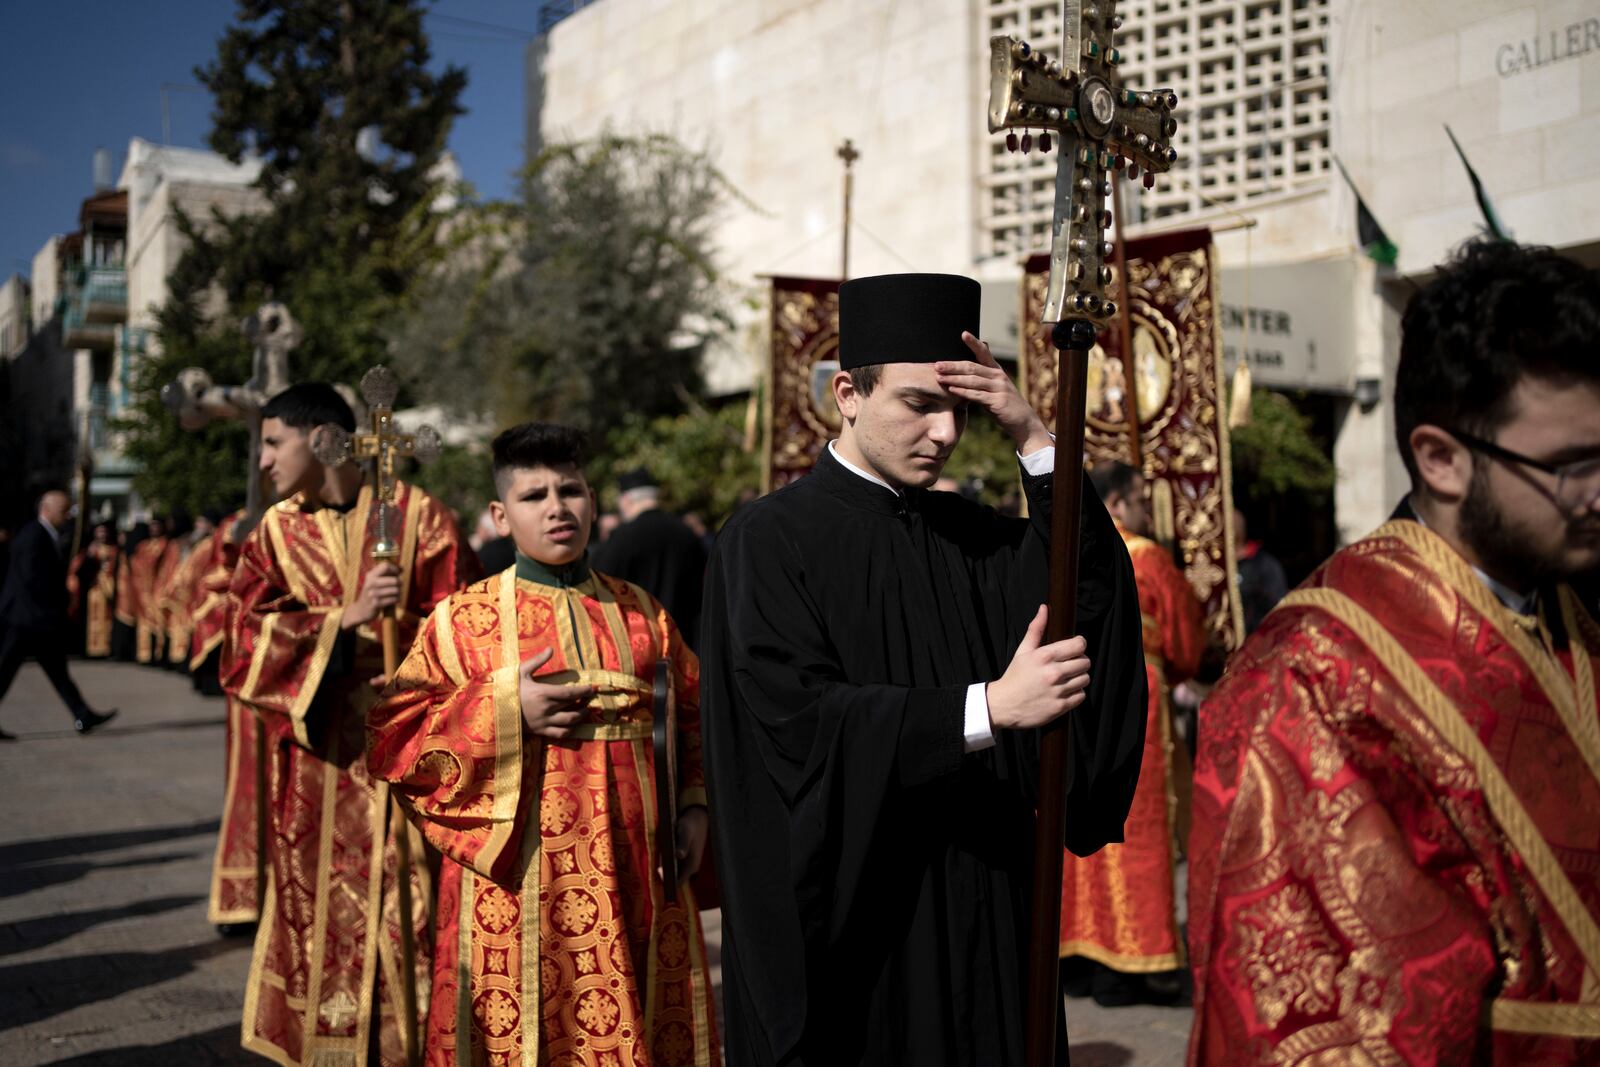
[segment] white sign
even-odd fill
[[[1248,360],[1254,384],[1282,389],[1299,389],[1348,395],[1353,393],[1356,337],[1353,312],[1358,265],[1352,258],[1299,264],[1226,268],[1221,271],[1219,296],[1225,373],[1231,374],[1241,356]]]

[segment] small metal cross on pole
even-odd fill
[[[853,176],[853,164],[860,156],[859,151],[854,148],[852,139],[846,138],[835,153],[844,162],[843,197],[842,253],[840,281],[849,280],[850,237],[852,222]]]
[[[374,505],[374,563],[398,563],[401,547],[395,542],[392,522],[395,499],[396,460],[410,456],[425,462],[439,455],[441,444],[438,432],[426,424],[413,433],[402,433],[394,422],[393,406],[399,391],[398,380],[381,364],[368,371],[361,381],[361,392],[370,412],[371,430],[353,434],[334,424],[318,426],[312,446],[318,459],[331,467],[353,460],[372,461]],[[417,998],[415,984],[415,954],[410,886],[411,854],[407,823],[397,801],[393,811],[398,875],[397,890],[402,955],[401,988],[406,1052],[409,1063],[419,1063]],[[398,629],[395,609],[391,606],[379,617],[385,677],[393,680],[399,665]]]
[[[1076,628],[1076,592],[1078,575],[1087,358],[1100,326],[1119,312],[1107,295],[1114,249],[1105,236],[1113,220],[1106,206],[1112,172],[1123,171],[1133,179],[1143,170],[1146,187],[1175,162],[1175,95],[1165,90],[1142,92],[1121,87],[1115,70],[1122,60],[1112,35],[1120,23],[1114,0],[1063,0],[1063,46],[1058,60],[1011,36],[991,37],[991,89],[987,124],[992,134],[1006,129],[1008,149],[1030,151],[1036,129],[1040,151],[1050,151],[1052,137],[1059,139],[1049,276],[1041,321],[1055,323],[1052,339],[1059,352],[1056,462],[1053,485],[1047,641],[1065,640]],[[1024,1056],[1028,1067],[1056,1067],[1056,1025],[1062,1008],[1057,976],[1065,812],[1068,729],[1063,719],[1042,730]]]

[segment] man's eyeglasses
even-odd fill
[[[1600,496],[1600,455],[1559,465],[1533,458],[1504,447],[1496,443],[1459,430],[1441,427],[1471,450],[1502,461],[1520,464],[1556,477],[1556,486],[1553,496],[1557,505],[1571,515],[1580,512],[1591,506]]]

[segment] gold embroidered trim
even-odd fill
[[[712,1067],[710,1044],[712,1020],[707,994],[709,974],[704,955],[704,932],[699,910],[691,885],[686,881],[679,888],[679,901],[685,912],[691,963],[689,979],[691,985],[695,1031],[695,1067]]]
[[[223,851],[227,838],[227,822],[232,813],[236,794],[240,752],[240,731],[238,725],[238,709],[232,698],[225,698],[225,706],[230,728],[226,731],[228,746],[225,779],[225,793],[223,809],[223,822],[219,829],[214,857],[208,904],[208,923],[217,924],[242,921],[221,907],[221,885],[224,875]],[[252,909],[248,918],[256,918]],[[254,874],[253,866],[248,873]]]
[[[251,663],[243,686],[240,692],[240,699],[255,703],[259,679],[271,648],[273,634],[277,618],[277,614],[270,614],[263,620],[256,644],[252,651]]]
[[[1281,604],[1285,607],[1307,607],[1322,611],[1344,624],[1368,647],[1451,748],[1455,749],[1471,766],[1480,783],[1491,812],[1574,941],[1590,970],[1600,971],[1600,926],[1583,902],[1553,852],[1482,741],[1448,697],[1371,614],[1345,594],[1330,589],[1314,588],[1292,591]]]
[[[509,822],[515,819],[520,801],[520,786],[523,758],[522,747],[523,721],[520,703],[519,680],[519,667],[515,664],[498,668],[491,673],[494,706],[496,757],[493,788],[493,803],[490,818],[498,822]]]
[[[1586,710],[1580,707],[1574,680],[1568,676],[1552,652],[1512,621],[1512,614],[1475,575],[1465,560],[1440,537],[1419,523],[1396,519],[1373,533],[1372,538],[1394,537],[1410,547],[1492,626],[1501,639],[1519,655],[1538,680],[1596,780],[1600,783],[1600,735],[1595,732],[1595,706],[1592,699]],[[1574,653],[1574,664],[1585,658]]]
[[[1577,725],[1582,734],[1581,741],[1600,754],[1600,715],[1597,711],[1596,687],[1593,662],[1588,640],[1589,636],[1580,622],[1580,618],[1587,618],[1570,587],[1560,586],[1556,593],[1574,669],[1576,691]]]
[[[199,670],[211,653],[221,645],[226,635],[225,628],[216,631],[201,644],[199,648],[194,650],[189,661],[189,667],[191,672]],[[202,616],[206,611],[196,612],[197,618]]]
[[[541,968],[542,942],[540,915],[540,898],[542,851],[541,821],[538,810],[530,811],[526,823],[519,875],[521,912],[523,923],[520,949],[522,1006],[522,1067],[540,1067],[542,1047],[542,1028],[543,1004]],[[535,797],[542,796],[542,765],[535,774],[532,793]],[[542,748],[541,757],[548,753]]]
[[[311,1055],[318,1046],[317,1024],[322,1003],[322,987],[325,969],[325,952],[328,922],[331,910],[331,887],[332,851],[336,809],[340,739],[338,731],[333,729],[330,733],[329,755],[322,768],[321,824],[319,828],[319,845],[313,903],[314,915],[310,942],[307,947],[308,965],[307,1009],[303,1017],[302,1050]]]
[[[1112,952],[1095,942],[1077,939],[1059,942],[1059,957],[1079,956],[1091,959],[1115,970],[1126,973],[1157,973],[1176,969],[1183,965],[1180,953],[1170,953],[1153,956],[1136,956]]]
[[[319,630],[317,640],[311,655],[303,681],[288,712],[296,742],[307,749],[312,747],[307,719],[311,704],[320,686],[340,634],[343,608],[331,612],[326,616]]]
[[[452,619],[455,594],[449,594],[436,605],[431,618],[432,629],[438,644],[441,665],[452,685],[458,688],[465,686],[469,680],[461,662]]]
[[[515,581],[499,580],[498,599],[502,646],[501,666],[491,674],[494,700],[496,754],[493,804],[491,818],[508,823],[515,819],[520,803],[524,760],[523,743],[524,725],[520,697],[520,643]]]
[[[693,806],[709,806],[707,790],[702,786],[685,787],[680,793],[678,803],[679,812],[682,812],[685,808]]]
[[[655,858],[658,854],[657,835],[657,814],[655,802],[654,774],[649,752],[643,738],[630,741],[635,770],[641,784],[639,792],[643,814],[643,823],[647,872],[642,872],[646,877],[652,904],[647,957],[652,967],[659,958],[658,940],[665,904],[663,884],[655,863]],[[641,969],[641,979],[645,986],[646,999],[645,1012],[645,1033],[653,1039],[658,985],[648,966]]]
[[[628,628],[618,600],[604,581],[593,579],[594,595],[602,610],[602,614],[617,652],[619,674],[632,676],[636,674]]]
[[[1583,1004],[1530,1002],[1500,998],[1490,1003],[1489,1024],[1492,1029],[1507,1032],[1549,1035],[1581,1039],[1600,1039],[1600,1006]]]
[[[406,483],[396,483],[397,503],[403,500],[404,527],[400,543],[400,553],[397,563],[400,571],[401,589],[399,604],[403,606],[411,603],[411,588],[421,516],[423,509],[421,495]]]
[[[265,962],[268,956],[268,941],[276,920],[275,880],[269,877],[265,881],[260,919],[252,947],[251,960],[246,984],[241,1023],[241,1045],[244,1049],[283,1062],[280,1051],[257,1036],[255,1029],[259,1008],[259,991],[264,981],[273,976],[266,973]]]
[[[457,949],[458,955],[456,973],[458,988],[456,1000],[455,1061],[458,1067],[472,1067],[472,945],[473,899],[476,893],[474,872],[469,868],[461,867],[461,888],[457,920]]]
[[[391,822],[390,784],[382,779],[369,782],[370,790],[368,816],[372,844],[369,864],[359,1008],[357,1018],[356,1049],[370,1048],[376,992],[376,972],[380,955],[392,951],[389,941],[384,904],[389,831]],[[405,1019],[404,1001],[397,984],[389,987],[390,1002],[401,1033],[402,1049],[408,1048],[414,1041],[415,1021]],[[400,967],[410,966],[415,971],[415,959],[390,960],[397,980]],[[399,863],[397,853],[396,878],[411,878],[411,869]],[[400,915],[397,908],[398,922],[412,923],[412,915]],[[325,861],[331,863],[331,854]]]

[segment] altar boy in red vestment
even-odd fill
[[[1178,772],[1174,757],[1182,742],[1174,737],[1169,687],[1194,675],[1205,649],[1203,608],[1168,550],[1146,536],[1150,523],[1143,476],[1126,464],[1111,462],[1092,470],[1090,479],[1115,522],[1131,557],[1140,606],[1148,690],[1147,723],[1138,783],[1124,829],[1124,840],[1081,858],[1068,850],[1064,856],[1060,944],[1064,988],[1070,994],[1091,995],[1103,1006],[1170,1001],[1178,991],[1176,971],[1186,961],[1176,911],[1175,867],[1177,860]]]
[[[583,436],[567,427],[533,423],[509,429],[492,443],[499,500],[490,505],[498,530],[517,544],[515,566],[448,597],[429,617],[385,697],[369,714],[369,767],[393,785],[430,842],[443,851],[427,1061],[430,1065],[531,1063],[602,1067],[675,1067],[721,1063],[698,909],[686,880],[667,903],[657,865],[656,797],[652,751],[652,680],[657,659],[668,659],[680,730],[678,849],[685,880],[700,864],[708,828],[700,743],[698,663],[660,603],[636,585],[589,570],[586,555],[595,503],[582,471]]]
[[[416,952],[413,971],[418,1005],[425,1004],[430,969],[432,883],[422,842],[394,813],[387,784],[368,775],[365,756],[365,713],[382,684],[383,656],[375,624],[384,609],[396,608],[402,649],[437,602],[476,574],[476,561],[444,506],[420,490],[399,482],[389,530],[400,549],[398,563],[372,563],[374,489],[358,465],[324,466],[312,453],[311,433],[324,424],[355,425],[350,408],[331,386],[304,382],[280,393],[262,408],[261,465],[282,501],[268,509],[242,546],[229,588],[228,628],[219,672],[226,693],[247,707],[266,736],[270,866],[244,1004],[243,1047],[284,1064],[401,1064],[407,1061],[405,1035],[417,1033],[416,1021],[404,1018],[402,922],[410,920]],[[409,878],[412,916],[402,916],[398,902],[400,878]],[[400,867],[399,833],[410,839],[410,870]]]
[[[1592,272],[1551,252],[1495,241],[1469,244],[1406,309],[1394,400],[1398,443],[1412,479],[1411,495],[1389,523],[1334,555],[1264,621],[1201,710],[1191,843],[1190,933],[1196,989],[1191,1064],[1592,1064],[1600,1062],[1600,710],[1595,687],[1600,631],[1566,582],[1600,564],[1600,283]]]

